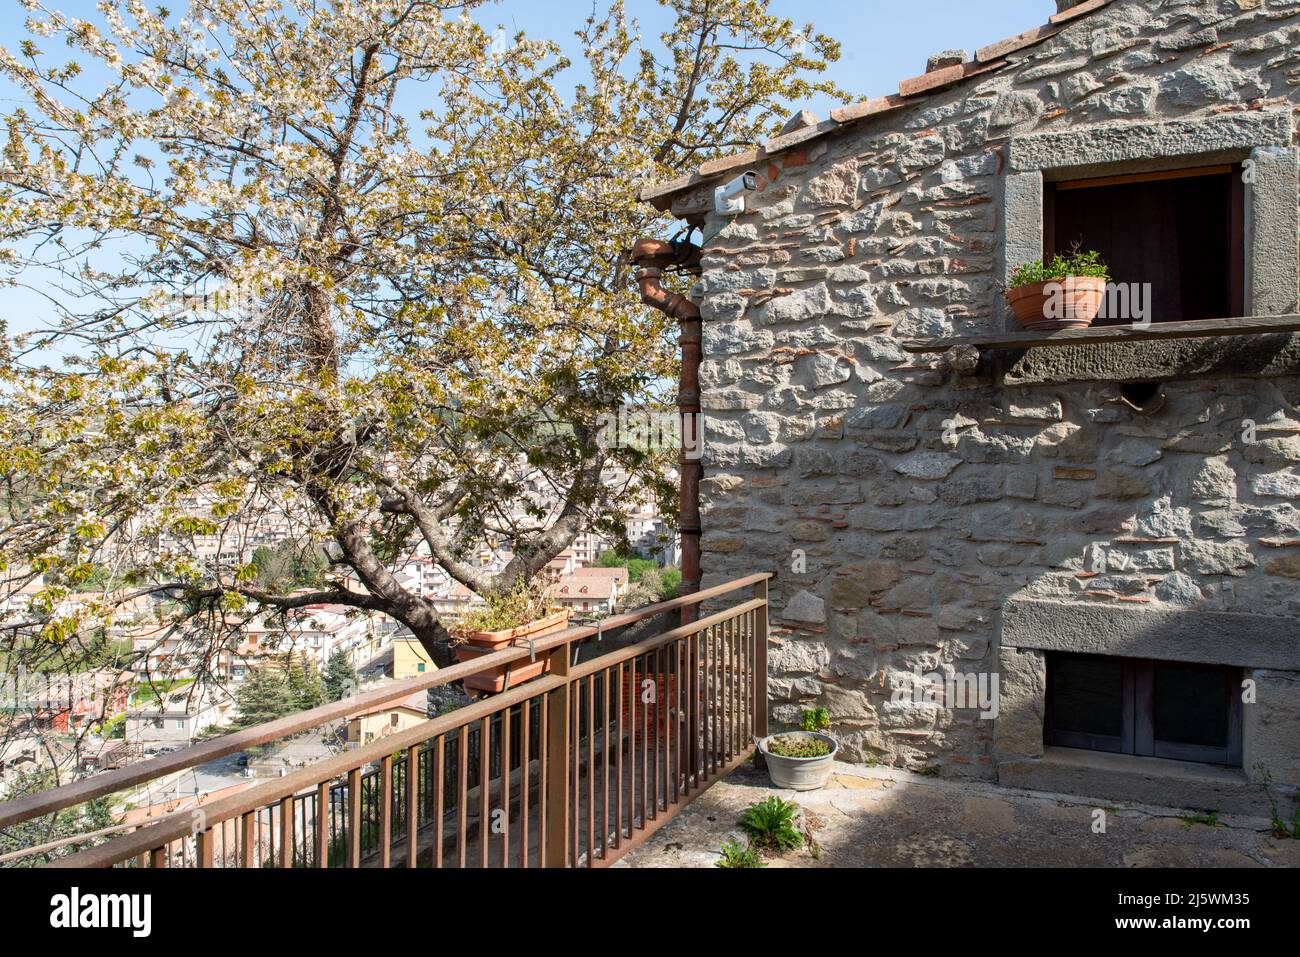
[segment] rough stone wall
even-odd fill
[[[1171,381],[1164,410],[1144,417],[1122,403],[1115,382],[1007,388],[955,379],[935,358],[905,354],[896,340],[1003,328],[998,280],[999,198],[1009,138],[1026,133],[1277,108],[1300,114],[1300,0],[1123,0],[1018,54],[1007,68],[931,95],[918,104],[762,162],[762,186],[731,224],[710,214],[699,296],[706,321],[701,379],[706,436],[702,547],[706,586],[758,570],[773,570],[773,720],[792,721],[803,706],[826,704],[847,758],[991,777],[993,728],[973,710],[932,709],[890,699],[912,669],[994,672],[997,613],[1013,597],[1300,616],[1300,472],[1300,378]],[[1259,423],[1256,443],[1241,440],[1245,419]],[[1294,673],[1261,672],[1261,679],[1293,681]]]

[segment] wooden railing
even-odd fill
[[[297,716],[291,725],[299,731],[368,705],[453,681],[502,663],[545,653],[550,659],[550,674],[287,775],[185,811],[55,862],[58,866],[379,867],[603,866],[612,863],[671,818],[684,804],[753,753],[753,739],[766,733],[767,578],[764,573],[540,639],[531,647],[507,649],[387,690]],[[634,644],[575,665],[573,652],[581,641],[663,612],[733,595],[752,588],[753,598]],[[0,804],[0,824],[22,820],[119,789],[88,785],[93,779],[69,786],[74,795],[50,792],[16,810]],[[165,773],[244,748],[218,740],[194,749],[206,756],[167,762]],[[138,765],[116,780],[146,781]],[[249,730],[261,741],[293,732],[270,735],[265,726]]]

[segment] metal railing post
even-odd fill
[[[546,762],[546,841],[544,867],[568,867],[571,830],[570,791],[570,755],[569,750],[571,699],[572,684],[567,681],[564,685],[547,694],[547,753],[542,757]],[[571,648],[567,643],[550,652],[550,675],[568,677],[571,669]]]
[[[753,589],[754,598],[764,603],[755,610],[755,628],[754,643],[755,673],[753,677],[754,709],[754,733],[757,738],[765,737],[768,733],[767,672],[768,611],[768,581],[764,579],[754,584]]]

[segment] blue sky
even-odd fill
[[[842,44],[842,59],[831,67],[830,76],[844,89],[873,97],[897,91],[898,81],[924,72],[927,57],[944,49],[975,49],[1046,22],[1056,11],[1054,0],[823,0],[813,3],[802,0],[772,0],[771,12],[802,24],[812,19],[819,31],[837,38]],[[495,22],[566,44],[565,25],[578,22],[591,10],[591,0],[508,0],[482,10],[478,17],[484,24]],[[655,0],[626,0],[627,11],[641,21],[646,31],[660,32],[667,18]],[[830,107],[825,103],[814,103],[811,107],[824,118]]]
[[[801,0],[772,0],[771,11],[800,25],[812,19],[819,31],[837,38],[842,44],[842,58],[828,72],[841,88],[862,96],[877,96],[896,92],[899,80],[924,72],[927,57],[942,50],[956,48],[969,51],[1043,23],[1055,10],[1054,0],[822,0],[816,4]],[[510,35],[520,30],[534,37],[556,40],[571,56],[578,53],[572,31],[592,12],[593,0],[505,0],[480,8],[475,15],[489,30],[501,24]],[[30,289],[0,287],[0,309],[13,333],[42,324],[50,315],[49,303]],[[654,0],[625,0],[629,14],[639,20],[644,34],[657,35],[668,26],[668,13]],[[101,21],[92,0],[49,0],[50,5],[72,16]],[[20,17],[12,15],[0,22],[0,43],[12,50],[27,35]],[[21,104],[11,84],[0,82],[0,112],[7,113]],[[834,104],[823,102],[790,104],[791,110],[808,107],[824,118]],[[40,45],[57,57],[63,51],[47,40]],[[185,5],[179,0],[171,8],[179,12]],[[603,9],[607,0],[596,0]],[[16,0],[5,0],[16,8]]]
[[[842,42],[842,59],[828,71],[842,88],[872,97],[896,91],[898,81],[924,71],[926,59],[932,54],[952,47],[970,51],[1045,22],[1055,10],[1054,0],[823,0],[815,4],[802,0],[773,0],[770,10],[801,25],[811,18],[818,29]],[[503,0],[480,7],[475,15],[485,26],[502,25],[511,34],[518,30],[559,42],[569,53],[576,53],[573,31],[592,10],[592,0]],[[660,33],[667,25],[667,12],[654,0],[625,0],[628,12],[639,20],[647,33]],[[22,17],[11,15],[0,22],[0,43],[12,50],[26,35]],[[51,6],[71,15],[100,21],[93,0],[48,0]],[[0,103],[6,112],[14,105],[12,86],[0,85]],[[825,116],[829,103],[791,104],[811,107]],[[181,11],[184,2],[175,2],[171,7]],[[16,0],[5,0],[16,8]]]

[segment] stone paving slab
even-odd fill
[[[800,804],[803,824],[819,846],[819,854],[807,848],[766,859],[769,867],[1288,867],[1300,866],[1300,841],[1273,837],[1266,819],[1221,815],[1215,825],[1190,821],[1191,812],[1172,808],[1098,801],[1080,797],[1004,788],[990,783],[932,778],[908,772],[837,763],[830,784],[820,791],[797,793],[772,787],[764,770],[746,765],[709,789],[641,847],[629,853],[618,867],[713,867],[723,841],[745,839],[736,822],[746,806],[775,794]],[[1105,833],[1094,833],[1095,812],[1105,811]]]

